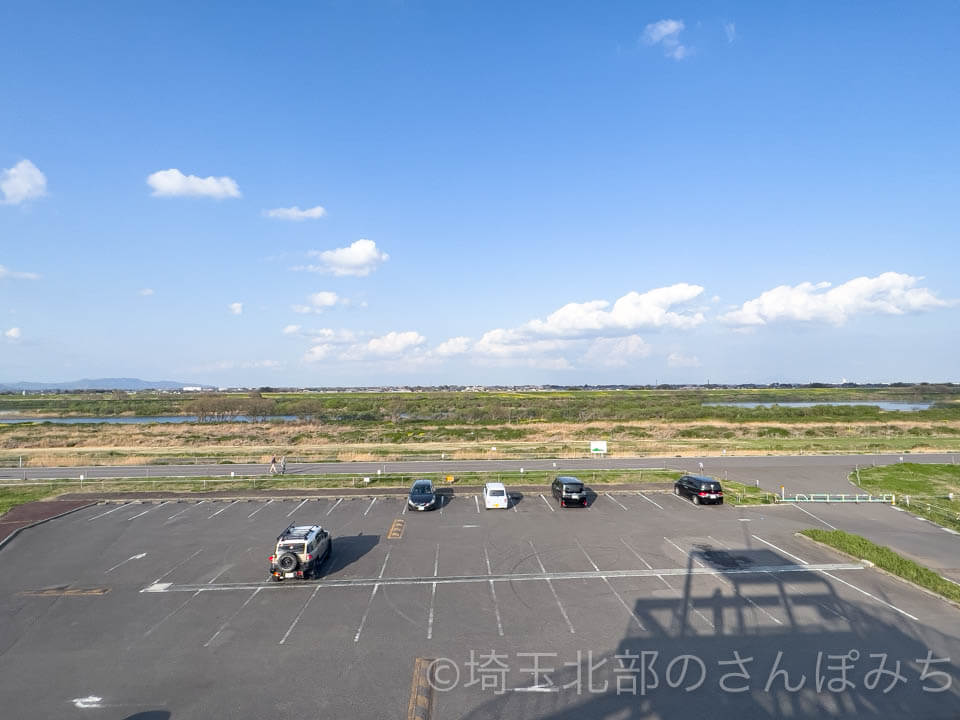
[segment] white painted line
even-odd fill
[[[406,499],[403,503],[403,508],[401,514],[401,515],[406,514],[407,511],[409,506],[409,503]]]
[[[261,588],[257,588],[244,602],[220,627],[208,641],[204,643],[204,647],[208,647],[221,633],[227,626],[253,599],[256,595],[260,592]]]
[[[309,500],[305,499],[299,504],[289,513],[288,513],[286,517],[290,517],[301,507]]]
[[[641,492],[637,492],[637,494],[658,508],[662,510],[664,508],[663,507],[654,501],[649,498]]]
[[[879,603],[894,610],[899,613],[915,621],[920,621],[917,617],[873,595],[869,592],[847,582],[824,570],[818,570],[823,574],[869,597]]]
[[[444,508],[446,504],[446,496],[441,495],[440,498],[440,515],[442,516]]]
[[[517,503],[514,501],[512,505],[510,505],[511,502],[511,498],[508,492],[507,496],[508,506],[512,507],[512,508],[514,512],[518,512],[517,507]]]
[[[165,616],[159,621],[148,629],[144,634],[144,637],[147,637],[155,631],[167,620],[184,608],[190,601],[198,596],[203,590],[197,590],[176,608]]]
[[[478,496],[474,495],[474,498],[476,507],[476,511],[479,515],[480,512]]]
[[[164,502],[150,507],[146,510],[127,519],[129,521],[140,517],[146,514],[152,510],[152,509],[156,509],[164,505],[168,504],[168,501],[164,501]]]
[[[754,534],[752,537],[761,542],[765,544],[783,554],[797,561],[801,564],[806,565],[810,563],[802,559],[797,556],[790,553],[760,537]]]
[[[154,582],[155,584],[160,582],[161,580],[169,575],[181,566],[191,560],[203,551],[202,547],[191,555],[178,563],[165,573],[157,578]]]
[[[548,693],[556,693],[560,691],[560,688],[555,686],[541,686],[536,686],[512,688],[513,692],[525,692]]]
[[[261,504],[261,506],[248,515],[248,519],[252,517],[274,501],[274,500],[271,499],[266,503]]]
[[[689,554],[685,551],[678,545],[668,538],[664,537],[663,539],[675,548],[680,552],[686,556]],[[692,558],[694,563],[695,563],[702,568],[706,566],[696,558]]]
[[[379,587],[379,583],[374,583],[368,603],[361,620],[360,624],[354,638],[354,642],[358,642],[374,599]],[[385,557],[379,576],[382,579],[385,569],[390,554],[389,550]]]
[[[804,508],[795,503],[791,503],[792,506],[800,510],[824,525],[832,529],[836,530],[836,527],[818,517]]]
[[[566,622],[571,633],[575,633],[575,630],[561,602],[552,583],[551,579],[547,578],[546,581],[557,603],[563,617]],[[532,542],[533,541],[528,541],[534,553],[534,555],[542,571],[545,575],[546,571]]]
[[[163,592],[167,590],[173,583],[169,583],[154,582],[154,583],[139,592]]]
[[[124,503],[119,505],[118,505],[112,509],[97,515],[88,519],[88,521],[92,521],[110,514],[118,510],[128,506],[131,503]]]
[[[377,499],[375,496],[371,501],[370,504],[363,514],[364,518],[366,516],[372,508]]]
[[[551,504],[547,501],[543,494],[539,494],[539,496],[544,502],[550,510],[551,512],[555,512],[555,510]]]
[[[488,575],[492,575],[490,562],[488,552],[486,547],[484,545],[484,553],[486,566]]]
[[[434,606],[436,591],[436,581],[432,584],[428,623],[427,640],[432,639],[432,635],[434,616]],[[438,574],[439,547],[439,542],[436,546],[434,572],[433,574],[436,578]]]
[[[621,543],[636,557],[641,560],[646,567],[651,570],[653,569],[651,565],[641,556],[637,552],[634,548],[629,545],[623,537],[619,537]]]
[[[312,594],[310,595],[282,638],[279,642],[280,646],[284,644],[295,627],[298,623],[310,603],[314,599],[320,588],[319,584],[315,588]]]
[[[700,611],[692,606],[692,598],[685,598],[683,594],[680,590],[673,587],[660,573],[655,576],[669,589],[673,592],[677,593],[681,598],[685,600],[686,608],[692,611],[700,617],[712,628],[714,628],[713,623]],[[624,538],[620,537],[621,543],[632,553],[646,565],[648,569],[653,570],[652,566],[629,545]]]
[[[218,573],[209,580],[207,584],[212,584],[223,574],[229,569],[230,569],[231,565],[227,565],[221,569]]]
[[[98,709],[103,707],[102,703],[103,699],[101,697],[92,695],[82,698],[75,698],[71,701],[77,709]]]
[[[335,508],[342,502],[343,498],[339,498],[328,511],[328,512],[325,514],[330,515]]]
[[[494,582],[492,579],[488,581],[494,607],[499,637],[504,635],[497,597],[495,591]],[[488,552],[486,547],[484,545],[484,553],[488,576],[492,574]]]
[[[606,576],[601,576],[611,592],[615,595],[621,604],[636,623],[641,630],[645,630],[644,626],[634,612],[612,585]],[[595,571],[600,572],[599,568],[589,555],[578,539],[574,538],[576,543],[583,553]]]
[[[622,509],[627,512],[628,508],[627,507],[618,501],[608,492],[606,492],[605,495]]]
[[[109,573],[114,570],[127,563],[133,560],[137,560],[146,557],[147,553],[142,553],[132,556],[125,560],[104,571],[105,574]]]
[[[223,512],[230,507],[240,501],[239,500],[235,500],[211,515],[207,519],[211,519],[216,516]]]
[[[169,517],[168,521],[173,519],[193,508],[206,502],[205,500],[202,500],[197,503],[192,503],[182,510]]]
[[[579,539],[575,538],[575,542],[580,550],[581,550],[587,559],[589,563],[594,569],[596,572],[600,572],[599,568],[589,555],[580,542]]]

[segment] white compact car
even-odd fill
[[[483,493],[484,505],[486,510],[499,508],[506,509],[509,507],[509,497],[503,484],[499,482],[489,482],[484,485]]]

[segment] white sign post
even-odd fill
[[[607,441],[590,441],[590,451],[591,455],[603,455],[607,453]]]

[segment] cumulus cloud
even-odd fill
[[[160,197],[177,196],[200,196],[220,199],[225,198],[239,198],[241,194],[237,182],[228,176],[218,177],[210,176],[203,178],[193,175],[185,175],[178,169],[170,169],[155,172],[148,176],[147,183],[153,190],[152,195]]]
[[[368,359],[383,360],[399,359],[421,361],[428,357],[422,347],[426,341],[425,337],[414,331],[399,332],[395,331],[365,340],[359,340],[356,334],[345,330],[322,329],[310,332],[314,343],[307,351],[303,359],[309,363],[332,359],[343,361],[359,361]]]
[[[744,303],[740,308],[721,315],[721,321],[746,327],[759,326],[778,321],[820,322],[840,326],[853,316],[863,314],[899,315],[932,310],[952,304],[939,298],[929,288],[915,287],[922,278],[900,273],[887,272],[875,277],[857,277],[833,288],[830,282],[804,282],[794,286],[783,285],[764,292],[759,296]]]
[[[427,339],[415,331],[398,332],[394,331],[379,337],[372,338],[362,347],[365,352],[372,355],[383,356],[398,355],[424,343]]]
[[[282,329],[282,333],[286,335],[296,334],[300,332],[302,326],[295,324],[289,324]]]
[[[20,272],[11,270],[0,264],[0,280],[8,278],[11,279],[23,279],[32,280],[37,279],[40,277],[37,273],[29,272]]]
[[[470,349],[471,343],[470,338],[461,336],[448,339],[434,348],[433,353],[440,357],[448,357],[465,354]]]
[[[264,216],[275,219],[295,221],[303,221],[309,219],[318,219],[326,216],[326,210],[321,206],[316,206],[312,208],[302,209],[297,206],[287,208],[277,208],[263,211]]]
[[[139,290],[138,294],[142,296],[151,296],[155,294],[155,291],[151,288],[144,288],[140,290]]]
[[[311,294],[308,298],[308,303],[304,305],[300,304],[291,307],[295,312],[303,314],[314,313],[318,314],[344,301],[335,292],[327,291],[322,291]]]
[[[724,22],[723,25],[724,32],[726,36],[728,43],[733,43],[736,39],[736,27],[734,22]]]
[[[46,196],[47,177],[29,160],[23,159],[11,168],[5,169],[0,174],[0,192],[3,196],[3,203],[14,205],[19,204],[25,201]]]
[[[686,26],[682,20],[664,19],[647,25],[641,36],[641,40],[646,44],[652,46],[658,46],[662,48],[666,56],[679,61],[692,54],[692,49],[680,43],[679,36]]]
[[[229,304],[229,310],[232,314],[239,315],[243,313],[243,302],[234,302]]]
[[[624,337],[618,338],[599,338],[593,341],[584,357],[584,361],[589,364],[610,367],[622,367],[627,365],[632,361],[648,357],[653,349],[638,334]]]
[[[18,327],[12,327],[4,332],[4,336],[9,339],[15,341],[21,339],[21,329]]]
[[[669,367],[679,368],[684,367],[689,368],[698,367],[702,366],[700,360],[695,356],[686,356],[678,352],[671,352],[667,358],[667,363]]]
[[[294,267],[293,270],[304,270],[314,272],[331,273],[338,276],[357,276],[361,277],[369,275],[376,267],[389,259],[389,255],[377,248],[375,242],[367,239],[359,239],[347,247],[324,251],[310,251],[308,254],[319,259],[320,263]]]

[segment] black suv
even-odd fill
[[[587,503],[587,497],[586,490],[582,482],[578,478],[571,476],[557,476],[553,481],[551,486],[553,497],[559,501],[561,507],[566,507],[572,505],[576,505],[586,507]]]
[[[723,504],[723,493],[720,483],[713,478],[707,476],[691,475],[684,475],[675,482],[674,492],[677,496],[690,498],[694,504]]]
[[[306,526],[295,526],[291,524],[277,538],[275,553],[269,557],[271,578],[275,581],[280,581],[286,578],[296,578],[305,579],[319,575],[319,570],[322,563],[332,552],[332,538],[329,532],[318,525]]]

